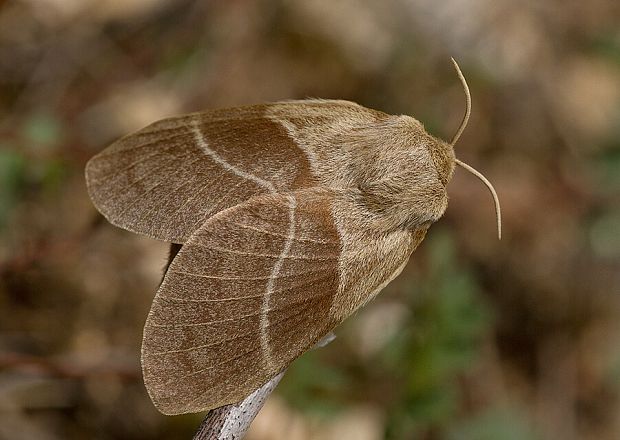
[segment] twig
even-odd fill
[[[209,412],[203,421],[199,429],[194,436],[192,440],[238,440],[242,438],[248,429],[251,423],[262,407],[283,376],[285,372],[283,371],[251,394],[241,402],[236,404],[223,406]]]

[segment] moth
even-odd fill
[[[448,203],[446,187],[458,164],[482,179],[494,196],[499,232],[501,223],[498,198],[491,184],[477,171],[455,158],[453,147],[467,124],[471,107],[470,91],[458,65],[452,59],[467,96],[467,109],[460,127],[449,144],[432,136],[411,116],[393,116],[343,100],[308,99],[207,111],[163,119],[117,141],[89,161],[86,167],[87,188],[94,205],[113,225],[160,240],[182,244],[155,297],[143,331],[142,366],[145,385],[155,406],[167,415],[204,411],[240,401],[279,372],[377,294],[401,272],[431,225],[443,215]]]

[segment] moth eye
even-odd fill
[[[427,148],[430,154],[439,179],[444,187],[446,186],[452,175],[454,167],[454,153],[451,146],[440,141],[435,141]]]

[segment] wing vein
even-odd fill
[[[241,179],[237,179],[234,185],[228,188],[228,190],[212,204],[211,208],[204,214],[200,221],[197,222],[194,228],[200,227],[208,218],[221,210],[217,208],[220,204],[228,198],[228,196],[241,186],[241,184],[248,181]],[[205,189],[210,189],[211,185],[207,184],[202,187],[200,191],[197,191],[197,195],[201,195],[205,193]],[[195,196],[191,199],[196,198]]]
[[[157,188],[163,184],[164,183],[163,179],[156,184],[148,188],[147,190],[140,194],[140,196],[136,197],[130,202],[121,209],[115,217],[118,218],[122,218],[124,214],[128,211],[138,202],[144,199],[142,197],[150,193]]]
[[[174,302],[187,303],[195,303],[222,302],[239,300],[260,298],[264,294],[260,294],[244,296],[213,299],[192,299],[176,297],[170,297],[162,298],[162,300]],[[304,280],[304,282],[291,285],[285,288],[275,290],[271,293],[280,293],[296,289],[316,282],[328,278],[334,274],[332,272],[320,271],[316,271],[323,274],[322,276],[313,278],[308,280]]]
[[[149,356],[157,356],[175,353],[180,353],[194,351],[201,349],[223,344],[229,342],[239,339],[245,336],[250,336],[246,333],[241,333],[234,337],[211,343],[197,346],[190,347],[183,349],[170,350],[155,352],[148,353]],[[306,312],[303,308],[293,314],[287,315],[280,319],[272,321],[268,324],[271,326],[279,324],[292,318],[300,315]]]
[[[224,280],[235,280],[252,281],[269,280],[270,276],[251,277],[239,276],[226,276],[226,277],[214,275],[208,275],[182,271],[178,270],[173,270],[172,268],[168,270],[168,273],[176,273],[181,275],[185,275],[193,277],[202,278]],[[282,275],[278,275],[278,278],[283,278],[296,277],[304,274],[308,274],[317,273],[321,270],[315,270],[313,271],[305,271],[293,273]]]
[[[187,122],[182,122],[184,123],[171,127],[161,128],[147,127],[140,131],[129,136],[152,135],[156,135],[160,133],[164,133],[177,130],[185,130],[180,133],[154,140],[157,142],[169,140],[185,134],[190,134],[187,130],[190,124]],[[197,122],[197,125],[202,126],[202,127],[215,124],[220,128],[222,127],[217,122],[233,120],[242,120],[246,122],[249,120],[265,120],[264,116],[249,117],[245,116],[241,116],[237,118],[228,117],[212,118],[205,122]],[[119,152],[130,151],[148,146],[150,142],[142,144],[134,145],[130,147],[125,147],[121,150],[113,151],[104,154],[104,156],[115,154]],[[201,115],[200,113],[196,114],[189,114],[181,117],[181,119],[187,119],[191,117],[195,118]],[[164,121],[170,122],[172,118],[161,120]]]
[[[226,319],[195,323],[185,324],[157,324],[149,323],[147,326],[161,328],[175,328],[196,327],[226,322],[237,321],[243,319],[261,315],[262,310],[258,312]],[[326,296],[330,293],[321,293],[308,298],[308,296],[298,301],[293,301],[287,302],[284,306],[267,309],[267,312],[282,310],[288,308],[292,305],[301,304],[308,302],[316,298]]]
[[[117,169],[113,171],[102,176],[96,176],[95,182],[111,178],[116,177],[129,170],[139,164],[145,162],[150,159],[168,150],[174,146],[176,146],[172,144],[159,149],[151,154],[141,157],[140,159],[130,163],[123,168]],[[104,154],[103,156],[95,156],[94,160],[112,155],[112,153],[108,154]],[[152,142],[147,145],[152,145],[156,142]]]
[[[180,183],[166,193],[165,199],[167,199],[167,203],[156,204],[152,204],[149,209],[141,213],[141,217],[144,218],[151,214],[155,210],[162,211],[166,211],[171,202],[176,202],[173,196],[178,191],[187,185],[192,183],[193,181],[190,172],[190,176],[180,181]],[[187,163],[184,166],[184,171],[190,171],[192,166],[202,158],[198,157]],[[143,196],[148,193],[143,193],[138,196],[138,198],[143,199]],[[162,182],[166,180],[163,178]]]
[[[259,228],[253,226],[235,222],[231,221],[230,223],[245,229],[248,229],[263,233],[267,235],[270,235],[283,238],[288,238],[286,235],[277,233]],[[320,244],[334,244],[338,242],[331,240],[318,240],[307,238],[295,237],[294,240],[301,242],[308,242]]]
[[[267,254],[250,252],[246,252],[220,247],[204,245],[195,242],[192,244],[200,248],[224,252],[233,254],[238,255],[248,256],[265,257],[271,258],[300,260],[313,261],[321,261],[334,260],[339,258],[335,256],[317,257],[319,258],[296,255],[283,255]],[[291,241],[295,240],[294,236]]]
[[[253,352],[258,351],[262,347],[258,346],[239,355],[222,361],[216,364],[185,374],[181,376],[172,378],[168,383],[204,372],[215,368],[219,366],[224,365]],[[283,319],[277,322],[278,323],[286,320],[292,317],[297,316],[297,314],[293,314],[295,315],[290,315]],[[299,303],[307,302],[311,299],[306,298]],[[276,308],[272,310],[277,310]],[[249,316],[254,316],[253,314]]]
[[[126,195],[126,190],[130,188],[139,182],[152,175],[153,173],[162,169],[169,165],[166,161],[164,163],[140,177],[140,178],[130,182],[126,185],[120,188],[116,189],[114,196],[110,198],[110,201],[116,201],[120,199],[125,193]],[[197,158],[186,164],[186,168],[190,166],[197,162],[201,158]],[[177,187],[168,193],[167,196],[169,196],[175,192],[179,187]],[[141,193],[136,196],[138,198],[142,198],[145,193]],[[191,179],[188,179],[182,182],[184,184],[191,181]],[[144,215],[147,213],[143,213],[143,217]]]
[[[188,136],[191,134],[186,129],[186,127],[177,127],[174,129],[181,129],[185,128],[185,130],[183,131],[169,136],[152,139],[142,143],[136,145],[126,146],[124,145],[118,149],[110,151],[104,151],[100,153],[100,157],[106,157],[129,152],[142,148],[166,142],[171,140],[176,139],[184,135]],[[137,133],[133,135],[129,135],[130,138],[134,136],[153,132],[146,132],[144,133]],[[119,142],[123,142],[129,139],[125,138],[118,141]],[[168,146],[171,147],[176,145],[174,143]]]

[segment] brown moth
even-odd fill
[[[457,133],[449,144],[428,134],[420,122],[409,116],[393,116],[346,101],[309,99],[208,111],[164,119],[121,139],[90,160],[86,168],[87,189],[95,205],[111,223],[136,233],[183,245],[170,266],[154,300],[144,328],[142,363],[145,385],[156,407],[165,414],[196,412],[238,402],[288,366],[357,309],[368,302],[403,270],[410,256],[423,239],[430,225],[442,216],[448,203],[446,188],[457,163],[481,177],[494,196],[499,228],[499,205],[492,185],[477,172],[455,158],[453,146],[465,127],[470,111],[469,91],[458,66],[454,63],[467,95],[467,112]]]

